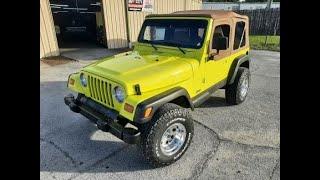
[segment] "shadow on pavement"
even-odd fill
[[[220,107],[231,106],[227,104],[225,98],[212,96],[210,98],[198,107],[199,108],[205,108],[216,107]]]
[[[141,152],[136,145],[129,145],[123,142],[112,135],[98,130],[96,126],[84,117],[76,113],[71,112],[68,107],[64,104],[63,99],[64,95],[71,93],[67,90],[65,81],[56,81],[52,82],[40,82],[40,88],[41,96],[40,109],[41,113],[40,118],[40,171],[55,172],[122,172],[146,170],[152,168],[144,159]]]
[[[65,136],[68,141],[70,147],[66,145],[61,146],[61,142],[43,138],[40,141],[40,154],[41,159],[40,166],[40,171],[74,173],[79,172],[86,173],[109,172],[126,172],[153,169],[145,160],[138,149],[137,145],[128,145],[122,142],[114,141],[110,141],[109,136],[104,138],[106,140],[92,140],[91,137],[97,130],[89,121],[87,126],[80,129],[72,130],[80,133],[85,132],[81,137],[75,138],[72,136]],[[72,148],[72,146],[76,146],[81,144],[82,148]],[[67,127],[64,131],[68,131]],[[84,138],[85,135],[88,138]],[[91,131],[91,133],[87,132]]]

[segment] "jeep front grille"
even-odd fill
[[[100,78],[92,76],[93,75],[88,75],[88,84],[90,95],[91,98],[109,107],[115,108],[114,107],[114,105],[112,95],[112,84],[109,82]]]

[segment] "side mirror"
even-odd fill
[[[216,49],[218,53],[219,51],[220,50],[226,50],[228,47],[228,37],[217,37],[213,39],[212,49]]]
[[[209,54],[207,61],[209,61],[214,60],[214,56],[218,54],[217,52],[210,51]]]
[[[228,42],[229,42],[227,37],[215,37],[213,40],[212,45],[212,49],[216,50],[216,52],[213,52],[212,50],[209,52],[208,61],[213,60],[214,60],[214,56],[215,56],[219,54],[219,50],[224,50],[228,49]]]

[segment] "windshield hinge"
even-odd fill
[[[134,87],[137,95],[141,95],[140,85],[138,84],[137,83]]]

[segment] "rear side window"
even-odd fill
[[[235,34],[233,50],[235,50],[246,45],[246,38],[245,34],[246,36],[245,27],[245,22],[241,21],[236,23]]]

